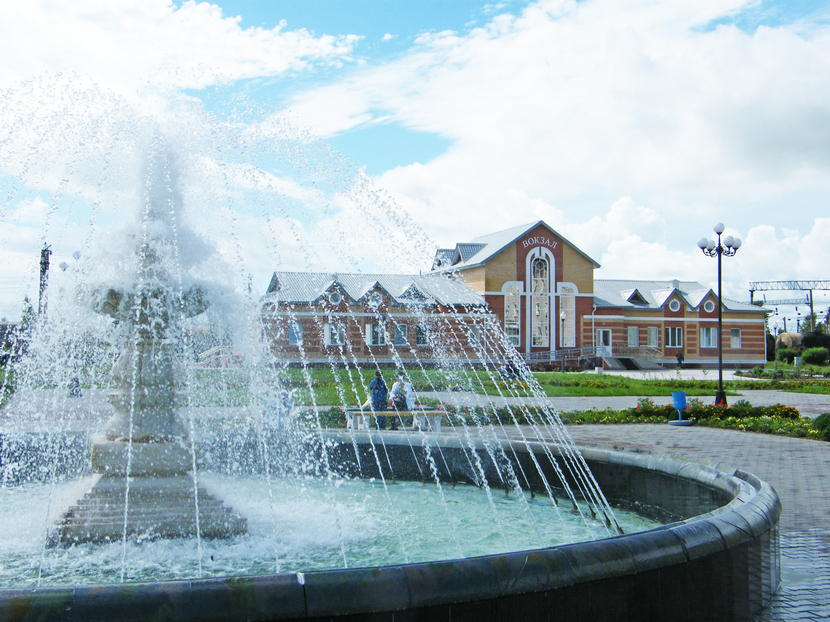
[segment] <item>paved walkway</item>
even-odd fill
[[[685,459],[722,468],[741,468],[757,475],[771,484],[779,495],[783,508],[780,524],[782,564],[782,583],[772,605],[758,621],[830,620],[830,492],[827,485],[830,480],[830,443],[700,427],[683,427],[637,424],[633,425],[585,425],[569,426],[570,433],[578,444],[593,444],[613,447],[619,450],[653,451],[672,454]]]

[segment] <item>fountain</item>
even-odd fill
[[[108,235],[118,254],[77,266],[74,281],[50,289],[55,294],[16,365],[20,387],[6,410],[2,441],[2,503],[7,534],[0,544],[0,619],[186,619],[247,620],[393,617],[399,611],[432,618],[477,619],[500,611],[504,617],[586,619],[620,611],[619,619],[668,619],[682,607],[691,619],[751,619],[778,585],[777,522],[780,505],[770,486],[743,472],[726,473],[660,456],[577,448],[502,333],[478,308],[452,308],[431,318],[443,324],[435,367],[428,370],[418,356],[395,359],[435,388],[436,377],[474,392],[487,380],[530,405],[501,415],[493,404],[448,414],[443,431],[376,432],[328,429],[308,357],[291,368],[259,341],[263,307],[246,283],[242,244],[231,245],[223,263],[184,223],[184,205],[204,198],[205,176],[222,170],[209,221],[233,210],[222,201],[238,192],[245,203],[276,199],[274,188],[317,202],[319,187],[330,185],[343,209],[333,220],[341,232],[350,217],[362,233],[366,220],[395,213],[361,174],[327,156],[301,157],[314,191],[306,194],[275,180],[274,151],[257,152],[246,143],[256,124],[234,127],[188,110],[161,137],[154,121],[150,130],[94,89],[63,84],[68,108],[94,101],[98,120],[60,136],[71,155],[56,182],[34,147],[19,139],[20,112],[9,104],[0,161],[21,164],[8,174],[21,186],[58,184],[62,198],[73,187],[82,193],[122,178],[112,173],[117,140],[98,161],[78,146],[99,149],[115,117],[139,136],[122,159],[135,165],[134,151],[143,152],[138,222]],[[209,333],[206,315],[225,321],[245,365],[206,370],[195,363],[197,336]],[[333,376],[337,406],[361,403],[366,396],[361,368],[347,342],[331,350],[324,370]],[[307,265],[332,255],[302,232],[318,220],[315,210],[294,214],[281,204],[290,233],[285,247],[298,249]],[[272,426],[262,410],[266,395],[293,390],[300,403]],[[476,347],[476,371],[457,327],[472,320],[485,338]],[[520,370],[520,382],[498,384],[498,366],[508,359]],[[313,140],[283,129],[284,142],[302,153]],[[229,272],[239,278],[232,289],[196,277]],[[64,127],[57,117],[37,120],[48,139]],[[348,265],[369,233],[356,242],[343,241],[342,255]],[[636,506],[661,519],[650,523],[622,511]],[[68,379],[83,376],[83,398],[70,395]],[[572,519],[578,533],[569,542],[559,539]],[[101,196],[96,195],[90,217],[96,229]],[[31,97],[31,84],[7,99]],[[238,238],[242,226],[216,239]],[[77,329],[93,326],[94,339]],[[380,255],[394,244],[377,244]],[[209,135],[220,143],[204,148]]]
[[[107,424],[105,435],[92,437],[91,470],[103,476],[77,505],[68,510],[54,536],[53,543],[108,542],[131,536],[158,537],[226,537],[245,533],[245,521],[195,485],[196,448],[175,408],[174,340],[177,320],[202,314],[208,307],[204,291],[195,285],[175,297],[171,278],[159,256],[170,255],[171,231],[156,205],[147,205],[144,227],[152,231],[138,248],[139,272],[132,290],[108,289],[101,291],[94,310],[111,317],[121,324],[124,336],[120,355],[112,369],[114,388],[106,396],[116,412]]]

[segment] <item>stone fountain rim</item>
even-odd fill
[[[29,619],[29,615],[48,610],[59,614],[57,619],[148,619],[164,607],[179,612],[174,619],[235,620],[289,619],[373,613],[483,601],[574,586],[586,582],[599,581],[687,562],[738,547],[774,529],[781,511],[781,504],[770,484],[737,469],[730,473],[662,454],[621,451],[588,446],[579,448],[586,460],[609,463],[623,468],[640,469],[700,484],[731,496],[730,502],[709,512],[642,532],[593,541],[469,558],[372,567],[251,576],[198,579],[161,582],[0,590],[0,619]],[[363,442],[379,433],[351,433],[329,432],[331,440]],[[519,453],[543,451],[540,443],[503,440]],[[458,446],[462,440],[449,435],[433,435],[433,446]],[[386,445],[400,445],[408,442],[404,436],[384,435]]]

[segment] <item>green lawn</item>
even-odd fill
[[[547,396],[556,397],[576,396],[580,397],[601,396],[668,396],[677,391],[685,391],[688,396],[711,396],[717,388],[717,380],[695,380],[673,379],[666,380],[652,379],[639,379],[626,376],[551,372],[538,372],[533,374]],[[488,395],[497,395],[496,383],[490,383],[486,385]],[[499,381],[498,386],[504,390],[504,383]],[[727,393],[735,395],[734,391],[730,391],[727,385]]]
[[[374,369],[346,370],[314,367],[304,371],[298,368],[282,369],[262,369],[254,372],[242,370],[196,370],[192,378],[196,389],[191,395],[192,405],[246,405],[254,395],[277,385],[296,390],[294,399],[297,404],[310,405],[312,401],[309,386],[314,390],[314,400],[317,405],[357,405],[366,399],[368,386],[374,375]],[[667,397],[676,391],[685,391],[688,397],[711,397],[717,388],[717,380],[663,379],[634,378],[627,376],[550,372],[536,372],[534,376],[546,396],[557,397],[630,396]],[[418,392],[463,390],[494,396],[528,396],[528,389],[524,382],[506,382],[484,371],[431,369],[426,371],[408,370],[409,378]],[[777,379],[773,380],[737,380],[725,382],[727,393],[734,396],[738,390],[770,389],[794,392],[830,394],[830,382],[823,379]],[[384,377],[390,388],[394,380],[394,370],[383,369]]]

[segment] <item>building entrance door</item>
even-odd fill
[[[597,356],[609,358],[612,356],[612,329],[598,329],[596,332]]]

